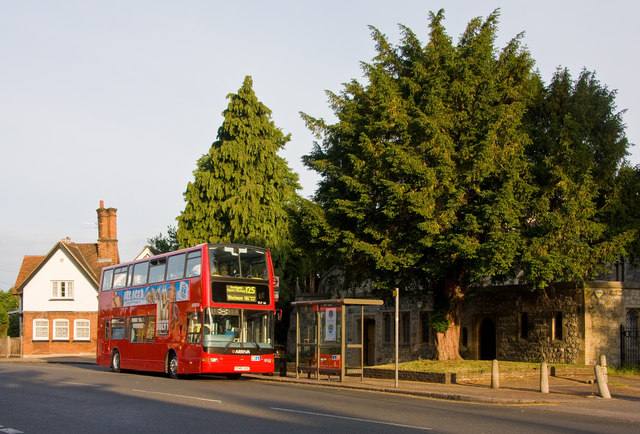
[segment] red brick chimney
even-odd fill
[[[109,262],[112,264],[116,264],[120,262],[117,237],[117,226],[116,215],[117,209],[113,208],[104,209],[104,203],[101,199],[100,204],[100,208],[97,209],[98,221],[98,258],[99,262]]]

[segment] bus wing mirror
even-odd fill
[[[278,321],[282,320],[282,310],[280,309],[276,309],[274,313]]]

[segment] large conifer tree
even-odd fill
[[[184,194],[186,204],[185,209],[178,218],[177,240],[183,247],[205,242],[234,242],[252,244],[270,248],[277,252],[285,248],[288,243],[288,220],[286,208],[294,201],[298,187],[297,177],[288,166],[286,161],[277,154],[290,139],[271,121],[271,111],[258,100],[253,90],[251,77],[247,76],[237,94],[230,94],[228,108],[223,112],[224,120],[218,131],[217,139],[207,153],[198,160],[193,181],[189,183]]]
[[[323,209],[318,227],[328,228],[322,235],[362,280],[372,279],[383,296],[396,286],[411,290],[433,289],[436,302],[432,323],[437,332],[436,349],[438,359],[459,358],[459,310],[468,290],[490,278],[496,281],[517,276],[539,289],[554,280],[584,278],[584,270],[614,251],[610,243],[599,243],[603,230],[593,219],[595,211],[591,174],[585,173],[580,184],[569,180],[559,155],[546,160],[553,183],[537,187],[531,172],[532,163],[526,152],[531,140],[524,122],[526,113],[541,90],[540,81],[533,71],[533,62],[517,36],[499,51],[495,46],[498,18],[497,10],[485,20],[473,18],[455,46],[443,27],[444,13],[431,14],[429,42],[423,47],[412,31],[403,27],[402,43],[394,48],[383,34],[373,28],[378,53],[372,64],[364,64],[366,86],[352,80],[340,95],[328,94],[338,121],[331,125],[303,114],[308,124],[322,139],[304,161],[323,176],[315,197]]]

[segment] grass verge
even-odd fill
[[[491,373],[492,361],[476,360],[461,360],[449,361],[427,360],[418,360],[399,364],[399,370],[408,371],[443,373],[472,374]],[[501,373],[510,372],[517,372],[538,371],[540,367],[540,363],[513,362],[503,361],[499,361],[499,369]],[[395,369],[395,364],[376,365],[375,368],[386,369]],[[549,367],[553,366],[556,367],[568,366],[584,368],[586,365],[575,365],[549,364]]]

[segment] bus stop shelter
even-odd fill
[[[383,300],[373,299],[365,299],[345,298],[341,299],[302,301],[292,302],[292,306],[296,309],[296,378],[302,372],[306,372],[309,376],[314,372],[316,377],[320,379],[320,374],[339,375],[340,382],[344,378],[347,368],[359,368],[363,380],[364,348],[364,306],[379,306],[383,304]]]

